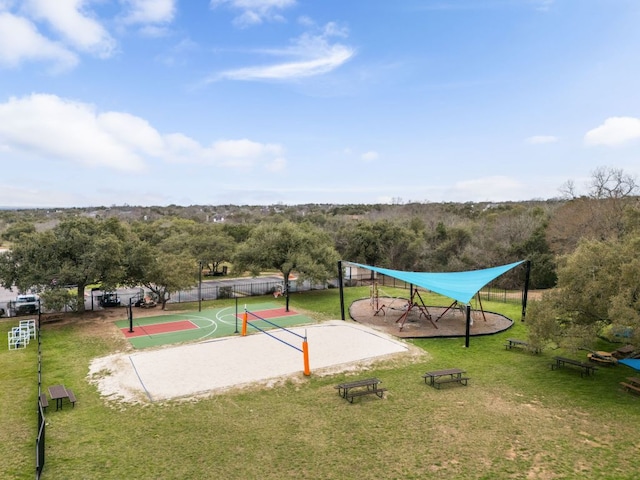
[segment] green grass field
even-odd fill
[[[640,468],[640,397],[622,391],[617,383],[635,372],[626,366],[601,367],[593,378],[581,378],[577,370],[552,371],[549,366],[555,354],[584,358],[585,352],[544,351],[541,355],[505,350],[503,343],[507,337],[526,338],[526,323],[520,322],[520,305],[485,303],[484,308],[518,319],[512,329],[494,336],[471,338],[470,349],[463,348],[464,339],[425,339],[410,342],[426,352],[426,356],[380,361],[363,372],[297,378],[269,388],[246,388],[198,400],[132,405],[106,401],[86,378],[91,359],[130,347],[114,325],[80,321],[70,325],[46,325],[42,331],[43,384],[63,383],[73,388],[79,400],[75,408],[47,412],[46,463],[42,478],[105,479],[288,479],[370,478],[401,479],[445,478],[458,479],[636,479]],[[0,479],[29,479],[35,475],[37,357],[35,344],[26,350],[0,352],[0,370],[2,377],[0,420]],[[316,320],[339,318],[339,295],[337,289],[293,295],[290,307]],[[365,375],[379,377],[388,391],[384,399],[368,396],[350,404],[336,394],[335,383]],[[425,385],[421,375],[428,370],[454,366],[464,368],[471,379],[468,387],[452,386],[438,390]],[[368,296],[368,289],[347,289],[345,303]],[[233,304],[215,301],[206,307],[223,308]],[[7,331],[13,322],[3,319],[0,323]],[[601,350],[616,348],[603,342]]]

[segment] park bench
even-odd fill
[[[454,376],[452,377],[445,377],[435,380],[433,384],[434,387],[439,389],[442,384],[454,383],[458,383],[462,385],[467,386],[468,382],[471,379],[468,377],[460,377]]]
[[[72,405],[72,407],[75,407],[76,399],[75,395],[71,389],[67,388],[66,389],[67,392],[69,401]]]
[[[45,393],[41,393],[39,396],[39,401],[40,405],[45,412],[49,404],[48,401],[48,399]]]
[[[384,392],[388,390],[385,388],[375,388],[377,389],[355,390],[351,390],[346,394],[345,398],[351,402],[349,403],[353,403],[354,398],[363,396],[371,394],[376,394],[379,398],[383,398]]]

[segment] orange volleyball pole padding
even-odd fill
[[[309,376],[310,374],[309,359],[308,344],[305,336],[305,338],[303,341],[302,345],[304,364],[304,374],[305,376]]]
[[[246,311],[246,309],[243,315],[242,332],[242,336],[246,336],[247,332],[247,329],[248,315]]]

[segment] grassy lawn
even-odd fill
[[[566,478],[635,479],[640,468],[640,397],[622,391],[617,383],[635,372],[626,366],[600,367],[593,378],[582,378],[575,369],[550,370],[551,358],[559,354],[585,359],[585,352],[546,351],[539,355],[503,348],[506,337],[526,338],[526,323],[520,322],[520,306],[484,302],[484,308],[518,319],[512,329],[494,336],[471,338],[469,349],[464,348],[464,339],[425,339],[410,342],[429,353],[419,360],[388,360],[375,364],[365,373],[302,377],[271,388],[235,390],[196,401],[177,401],[140,405],[108,403],[86,379],[90,359],[128,348],[113,323],[77,322],[71,325],[45,325],[42,330],[43,386],[61,382],[73,388],[79,401],[75,408],[47,409],[46,463],[42,479],[192,479],[213,478],[236,479],[299,479],[358,478],[421,479],[426,477],[468,479],[561,479]],[[0,420],[0,478],[33,479],[35,466],[37,363],[36,345],[32,344],[26,350],[0,352],[0,370],[2,377]],[[318,320],[340,318],[339,290],[293,294],[290,307]],[[345,378],[377,376],[389,390],[383,400],[369,395],[350,404],[338,396],[333,386]],[[465,368],[471,380],[468,387],[449,385],[439,390],[426,386],[421,376],[427,370],[452,367]],[[347,289],[345,306],[368,295],[368,288]],[[231,306],[233,301],[214,301],[202,306]],[[5,318],[0,323],[6,332],[16,321]],[[602,350],[615,348],[603,342]],[[264,302],[264,297],[245,301]]]

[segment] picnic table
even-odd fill
[[[424,378],[426,384],[428,384],[436,388],[440,388],[441,385],[447,383],[459,383],[466,386],[469,379],[470,378],[462,376],[467,372],[458,368],[451,368],[442,370],[426,372],[422,377]]]
[[[64,399],[68,399],[70,403],[74,406],[76,401],[75,394],[69,389],[68,389],[62,385],[53,385],[47,388],[51,399],[56,401],[56,410],[62,409]]]
[[[610,352],[602,351],[590,351],[587,355],[588,359],[593,362],[598,363],[609,366],[613,365],[617,365],[618,361]]]
[[[594,374],[597,368],[592,364],[573,359],[568,358],[559,356],[554,357],[555,363],[551,363],[551,370],[558,369],[567,365],[579,367],[582,371],[581,372],[581,377],[586,376],[590,376]]]
[[[383,398],[383,392],[387,390],[386,388],[380,388],[379,384],[383,382],[377,378],[368,378],[349,382],[344,382],[339,384],[334,387],[338,390],[339,395],[353,403],[354,398],[370,394],[374,394],[380,398]]]
[[[628,391],[640,394],[640,378],[636,377],[627,377],[627,382],[620,382],[620,386],[621,385]]]

